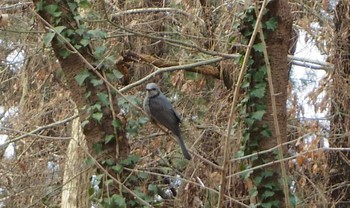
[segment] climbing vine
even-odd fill
[[[241,147],[237,154],[238,157],[252,154],[261,151],[260,145],[263,139],[273,138],[271,127],[266,124],[266,122],[262,122],[267,111],[267,101],[266,99],[268,82],[267,79],[267,69],[263,53],[264,47],[258,36],[255,41],[248,65],[248,68],[241,86],[242,97],[238,106],[240,116],[239,121],[243,126]],[[251,186],[249,192],[251,198],[257,198],[255,203],[260,207],[281,207],[280,201],[276,199],[276,193],[282,191],[280,181],[275,179],[277,175],[271,170],[267,169],[258,169],[258,170],[247,172],[243,176],[244,179],[253,181]],[[249,42],[256,23],[256,13],[255,6],[247,9],[241,17],[240,31],[243,37],[243,42]],[[273,159],[277,159],[277,152],[271,152],[267,154],[258,154],[250,158],[246,163],[241,164],[241,169],[246,169],[267,163]],[[269,17],[267,9],[262,23],[265,39],[272,32],[277,28],[277,22],[274,17]]]

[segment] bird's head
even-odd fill
[[[160,92],[160,90],[158,86],[154,83],[149,83],[146,85],[146,89],[148,97],[152,97],[157,96]]]

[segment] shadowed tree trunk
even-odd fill
[[[92,50],[89,45],[80,45],[78,51],[80,54],[74,52],[70,45],[66,43],[56,34],[51,42],[52,48],[61,66],[63,72],[68,84],[72,99],[75,103],[79,112],[81,122],[88,120],[90,121],[83,127],[83,133],[86,139],[86,144],[90,153],[98,162],[102,162],[108,160],[115,162],[127,157],[129,153],[129,145],[123,127],[123,121],[112,115],[119,115],[119,109],[117,105],[116,99],[109,98],[111,103],[102,105],[101,113],[103,114],[99,122],[93,119],[89,118],[90,114],[86,109],[102,101],[97,94],[102,93],[111,96],[108,92],[106,84],[95,86],[87,82],[80,86],[76,80],[76,76],[85,70],[90,70],[90,74],[94,74],[83,59],[90,63],[94,63],[95,60],[92,54]],[[82,26],[80,22],[76,20],[78,17],[78,4],[73,0],[60,0],[62,1],[49,0],[45,1],[33,0],[34,4],[37,8],[39,14],[44,21],[39,21],[46,27],[50,26],[54,27],[63,26],[65,31],[69,30],[74,33],[65,33],[67,40],[73,45],[78,45],[82,39],[82,35],[76,30]],[[88,190],[90,183],[80,183],[81,187],[75,190]],[[106,144],[104,140],[106,135],[114,135],[114,139]],[[119,120],[121,124],[121,128],[116,128],[111,124],[115,120]],[[97,144],[101,146],[102,151],[96,153],[92,147]],[[118,187],[116,186],[110,189],[110,194],[117,193]],[[53,11],[53,6],[58,5],[57,9]],[[115,112],[111,111],[113,105]],[[96,71],[102,73],[101,69]],[[87,93],[90,96],[87,98]],[[113,172],[110,173],[114,176]]]
[[[350,91],[346,89],[349,87],[350,63],[350,2],[345,0],[340,0],[336,8],[335,19],[335,35],[334,39],[335,47],[333,62],[334,62],[334,69],[331,92],[329,92],[332,99],[331,106],[332,104],[331,113],[332,113],[330,145],[333,147],[346,148],[350,148],[350,140],[349,136],[350,130]],[[348,185],[350,180],[350,166],[349,162],[350,158],[350,152],[348,151],[329,152],[328,169],[329,167],[329,179],[328,188],[333,205],[338,208],[349,207],[350,205],[350,189]]]
[[[289,6],[286,0],[270,1],[267,6],[268,12],[263,18],[262,24],[264,29],[264,25],[273,18],[277,21],[277,26],[275,30],[266,33],[265,38],[267,51],[271,69],[271,73],[275,96],[278,124],[282,143],[287,142],[287,112],[286,108],[287,96],[287,89],[289,77],[289,71],[290,67],[287,56],[292,44],[292,18]],[[282,178],[283,176],[280,163],[276,162],[275,164],[255,170],[252,175],[252,181],[257,190],[257,194],[256,198],[251,199],[251,203],[261,203],[266,206],[277,207],[286,207],[285,196],[283,189]],[[263,99],[266,107],[266,112],[261,121],[254,123],[249,132],[250,135],[248,143],[251,149],[249,154],[269,149],[279,145],[276,133],[276,126],[273,117],[273,104],[271,100],[271,96],[269,86],[266,80],[266,86],[265,95]],[[248,73],[252,74],[251,84],[254,90],[261,83],[256,81],[254,77],[261,69],[265,64],[264,57],[260,51],[253,50],[252,55],[254,62],[248,69]],[[257,159],[253,159],[253,166],[258,166],[276,160],[276,154],[272,152],[259,155]],[[255,112],[261,107],[254,106],[262,104],[259,98],[253,97],[249,102]],[[272,135],[266,136],[266,126],[271,131]],[[261,42],[257,38],[256,43]],[[260,182],[259,178],[263,179]],[[286,150],[284,147],[283,152]]]

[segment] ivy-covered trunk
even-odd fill
[[[329,141],[331,147],[350,148],[350,137],[348,136],[350,132],[350,91],[345,89],[349,87],[350,63],[350,16],[350,2],[345,0],[340,0],[336,8],[336,14],[334,20],[335,26],[334,47],[335,47],[333,60],[334,66],[334,71],[332,75],[332,85],[329,97],[332,99],[331,106],[331,136]],[[336,152],[330,152],[328,161],[329,179],[328,187],[330,198],[334,207],[341,208],[349,207],[350,201],[350,190],[348,186],[350,179],[350,166],[349,162],[350,158],[350,151],[338,151]]]
[[[104,73],[108,73],[108,69],[101,67],[98,68],[92,64],[98,62],[98,59],[90,46],[91,36],[94,31],[90,31],[87,26],[81,23],[81,17],[78,11],[80,5],[89,4],[89,1],[80,1],[79,4],[73,0],[49,0],[43,1],[37,0],[33,0],[39,15],[37,19],[45,28],[50,28],[44,38],[45,45],[51,46],[59,62],[71,94],[71,98],[75,103],[79,112],[80,119],[86,141],[87,150],[112,176],[117,175],[107,167],[116,164],[116,161],[127,158],[129,151],[129,145],[124,130],[125,122],[119,114],[115,92],[112,91],[105,81],[108,80]],[[109,195],[118,194],[121,192],[120,187],[112,185],[109,189]],[[90,183],[80,183],[84,188],[75,190],[89,190]]]
[[[246,127],[243,131],[243,138],[242,154],[248,155],[270,149],[286,142],[287,134],[287,119],[286,112],[287,90],[290,66],[287,57],[291,45],[292,35],[292,19],[290,10],[287,1],[282,0],[278,1],[272,1],[267,4],[266,11],[261,24],[264,34],[265,44],[261,40],[262,36],[258,34],[254,44],[245,78],[241,87],[244,93],[241,103],[245,110],[241,112],[241,118]],[[259,204],[263,207],[289,207],[289,199],[288,187],[285,170],[285,165],[278,162],[273,164],[255,169],[250,176],[248,184],[251,204]],[[286,149],[284,148],[277,153],[277,149],[251,157],[248,167],[254,167],[263,165],[281,158]],[[255,8],[251,8],[246,13],[241,26],[241,32],[246,40],[250,39],[253,30],[257,12]],[[271,90],[269,84],[269,78],[272,82],[274,94],[271,95]],[[274,107],[278,122],[274,121]],[[269,65],[267,64],[265,50],[267,51]],[[271,77],[267,76],[269,71],[271,72]]]

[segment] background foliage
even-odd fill
[[[256,22],[255,4],[248,1],[78,1],[41,1],[5,0],[0,3],[0,14],[9,14],[8,22],[1,20],[0,37],[0,131],[4,144],[0,146],[0,207],[63,207],[61,199],[68,145],[72,138],[72,122],[76,114],[75,93],[80,94],[93,104],[84,106],[87,114],[80,117],[83,126],[106,124],[106,114],[113,116],[106,130],[112,132],[100,135],[103,139],[90,145],[90,156],[85,155],[77,169],[81,173],[90,172],[91,181],[84,182],[88,189],[90,207],[143,207],[147,203],[155,207],[215,207],[220,200],[219,191],[226,187],[224,207],[246,207],[250,204],[254,204],[259,184],[271,174],[267,171],[255,176],[250,169],[254,165],[264,165],[268,160],[257,163],[259,148],[259,140],[252,140],[250,136],[260,134],[267,138],[271,136],[271,130],[260,124],[267,110],[263,99],[268,91],[267,70],[263,63],[254,62],[257,56],[263,57],[264,45],[257,43],[253,46],[255,56],[250,58],[248,69],[240,90],[237,121],[229,143],[231,164],[227,174],[231,176],[223,185],[220,166],[224,158],[225,142],[234,88],[243,59],[239,55],[244,55]],[[333,191],[349,184],[349,180],[336,180],[336,184],[327,184],[335,174],[346,176],[349,164],[344,165],[344,172],[327,166],[327,153],[323,148],[326,143],[334,147],[342,147],[346,154],[347,143],[340,146],[332,145],[336,139],[347,138],[347,130],[337,131],[332,119],[336,115],[342,115],[346,118],[347,97],[334,90],[346,91],[348,82],[334,77],[346,72],[340,72],[329,63],[316,63],[311,60],[295,60],[291,55],[290,64],[324,70],[326,74],[307,95],[301,95],[292,72],[288,86],[288,142],[283,143],[291,199],[290,206],[305,207],[329,206],[347,198],[348,191],[338,191],[336,198]],[[340,63],[336,51],[350,42],[333,43],[333,34],[337,32],[333,21],[336,2],[292,0],[288,2],[292,12],[294,35],[296,44],[298,34],[303,31],[306,42],[310,42],[335,65]],[[182,131],[188,146],[201,160],[186,161],[178,149],[176,142],[150,122],[141,110],[145,82],[156,81],[183,118]],[[91,58],[86,61],[104,76],[100,77],[87,66],[73,77],[80,87],[91,89],[84,92],[71,90],[66,71],[62,70],[61,61],[78,52]],[[116,151],[115,144],[124,134],[129,146],[119,146],[119,152],[124,150],[129,153],[127,157],[107,157],[106,147]],[[271,18],[263,21],[262,27],[269,41],[269,30],[274,31],[278,25],[278,20]],[[150,79],[139,82],[157,69],[167,67],[170,71],[157,74]],[[308,88],[314,81],[311,76],[304,76],[301,88]],[[265,199],[272,197],[280,188],[270,188],[263,191]],[[310,118],[308,112],[312,108],[326,117]],[[123,97],[105,84],[106,80],[123,93]],[[44,23],[41,12],[48,14],[51,25]],[[263,207],[280,207],[271,199]],[[335,149],[335,158],[344,157],[339,149]],[[68,3],[68,10],[61,10],[61,2]],[[276,147],[269,156],[275,160]],[[213,61],[194,66],[194,62]],[[60,51],[53,50],[56,44],[62,47]],[[291,45],[290,55],[294,54],[295,46]],[[335,107],[331,103],[341,103],[339,108]],[[254,128],[255,121],[260,125],[258,129]],[[308,99],[308,107],[301,101]],[[71,25],[62,25],[66,21],[70,21]],[[342,0],[342,4],[349,6],[348,2]],[[253,67],[264,65],[255,71]],[[128,187],[132,194],[126,190],[123,186]],[[221,58],[213,60],[213,55]]]

